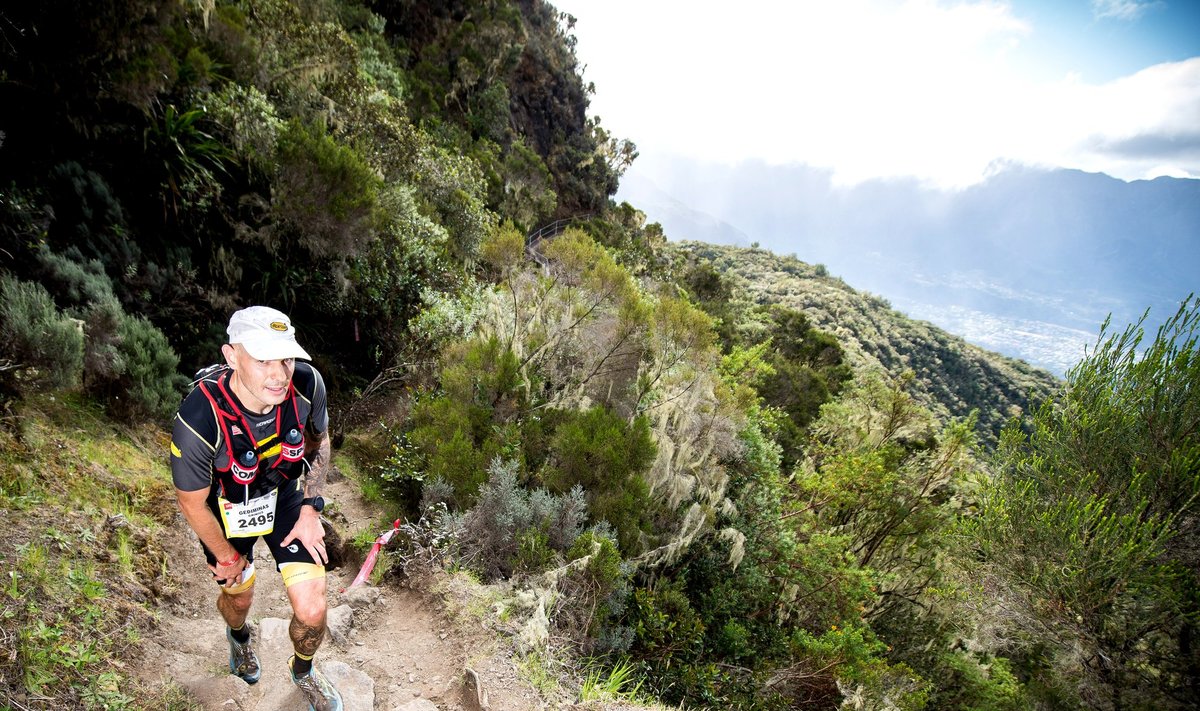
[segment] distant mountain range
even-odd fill
[[[803,166],[770,166],[760,163],[721,166],[676,159],[636,163],[623,180],[618,195],[663,225],[668,238],[745,246],[756,243],[772,251],[824,266],[853,286],[877,294],[911,317],[927,320],[984,347],[1016,357],[1060,375],[1079,359],[1109,313],[1117,327],[1137,320],[1148,307],[1152,327],[1170,315],[1191,292],[1200,292],[1200,180],[1162,179],[1129,182],[1078,171],[1007,167],[980,184],[960,191],[941,191],[907,180],[873,181],[847,188],[833,186],[829,172]]]

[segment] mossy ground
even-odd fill
[[[18,708],[188,709],[186,697],[175,688],[143,689],[134,681],[128,665],[141,638],[156,629],[155,606],[178,593],[167,573],[167,557],[155,534],[174,516],[175,508],[166,457],[168,443],[165,431],[148,426],[120,427],[75,396],[63,393],[33,397],[21,404],[0,437],[0,515],[5,523],[0,542],[0,706]]]

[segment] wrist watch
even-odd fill
[[[301,505],[307,505],[312,506],[317,513],[321,513],[325,506],[325,499],[321,496],[311,497],[302,499]]]

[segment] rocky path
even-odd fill
[[[335,683],[344,699],[346,711],[527,711],[546,707],[535,692],[518,680],[508,644],[474,619],[449,620],[438,599],[427,592],[406,587],[362,586],[343,592],[359,570],[346,567],[329,571],[329,633],[316,658],[317,666]],[[292,650],[287,630],[291,612],[280,577],[261,541],[256,552],[256,596],[251,615],[262,671],[260,683],[248,685],[228,672],[224,625],[215,607],[217,589],[202,562],[199,545],[181,518],[164,542],[179,590],[171,602],[159,610],[159,626],[144,632],[144,657],[138,665],[142,677],[153,684],[169,680],[185,688],[205,709],[228,711],[298,711],[309,708],[291,682],[286,662]],[[327,494],[346,521],[337,527],[345,540],[378,521],[370,505],[361,499],[353,482],[333,481]]]

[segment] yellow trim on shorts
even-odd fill
[[[323,578],[327,575],[324,566],[312,563],[294,562],[287,562],[280,565],[279,569],[286,588],[301,582]]]
[[[223,593],[232,595],[241,593],[247,591],[253,586],[256,575],[256,571],[251,564],[249,567],[250,571],[249,577],[239,584],[229,587],[225,587],[223,586],[220,588]]]

